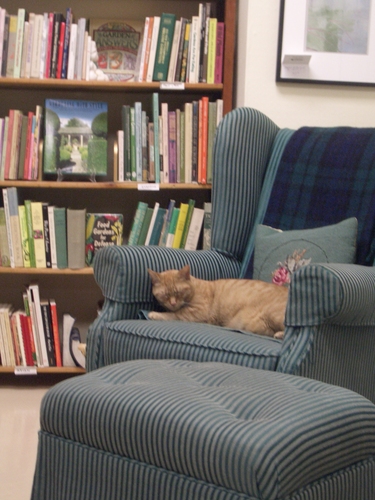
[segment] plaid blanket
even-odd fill
[[[314,228],[336,223],[353,216],[358,218],[358,237],[357,264],[373,265],[375,249],[374,241],[375,231],[375,128],[355,128],[345,127],[331,128],[303,127],[294,133],[285,148],[280,162],[263,223],[284,230]]]

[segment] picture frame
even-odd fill
[[[359,3],[355,0],[280,0],[280,10],[276,78],[276,82],[307,83],[370,86],[375,86],[375,5],[373,0],[369,0]]]

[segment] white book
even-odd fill
[[[2,63],[3,50],[4,28],[5,21],[6,9],[5,8],[0,8],[0,67],[1,69]]]
[[[122,130],[118,130],[117,133],[117,144],[118,172],[118,181],[120,182],[124,182],[124,131]]]
[[[87,72],[87,56],[88,50],[90,50],[91,41],[90,42],[89,39],[89,35],[87,31],[85,31],[84,36],[84,46],[82,64],[82,80],[87,80],[86,76]],[[91,39],[91,37],[90,36],[90,41]]]
[[[10,217],[10,211],[9,206],[8,193],[7,188],[3,188],[3,200],[5,215],[6,226],[8,239],[9,250],[10,262],[10,267],[15,268],[14,248],[13,246],[12,235]]]
[[[28,286],[28,294],[30,310],[32,320],[33,325],[35,329],[35,339],[37,343],[38,359],[38,367],[49,367],[46,341],[44,331],[43,321],[40,300],[39,286],[37,284],[33,284]]]
[[[86,18],[80,18],[78,21],[77,36],[77,40],[76,57],[75,62],[74,79],[81,80],[82,78],[82,74],[84,54],[85,33],[86,31]]]
[[[21,73],[22,52],[23,48],[24,27],[25,21],[26,12],[24,8],[19,8],[17,15],[17,28],[16,37],[15,56],[13,74],[14,78],[19,78]]]
[[[16,366],[14,350],[14,345],[11,326],[10,318],[12,313],[12,306],[10,305],[6,305],[3,311],[3,314],[5,326],[5,340],[8,349],[9,363],[10,366]]]
[[[204,209],[197,208],[195,207],[193,211],[192,219],[191,220],[188,233],[187,238],[185,245],[185,250],[196,250],[197,248],[198,242],[202,227],[204,218]]]
[[[43,25],[42,36],[41,47],[40,58],[39,79],[43,79],[45,75],[45,71],[47,54],[48,31],[49,29],[49,15],[46,11],[43,15]]]
[[[5,310],[8,306],[4,304],[0,304],[0,343],[1,365],[4,366],[11,366],[8,347],[7,334],[5,322]]]
[[[85,66],[86,68],[85,73],[85,77],[86,81],[89,81],[90,79],[90,64],[91,56],[92,42],[92,37],[88,35],[87,40],[87,46],[86,53]]]
[[[57,268],[57,261],[56,238],[55,228],[54,211],[54,206],[49,205],[48,208],[48,214],[49,234],[50,240],[51,262],[51,267],[55,269]]]
[[[199,79],[199,64],[200,42],[200,23],[199,16],[192,16],[191,30],[190,34],[189,53],[189,65],[187,73],[188,75],[188,83],[198,83]]]
[[[69,46],[68,68],[67,75],[67,79],[69,80],[73,80],[74,78],[75,62],[76,57],[77,39],[77,32],[78,26],[75,22],[71,26]]]
[[[155,62],[157,45],[160,25],[160,16],[154,16],[154,20],[152,36],[151,43],[147,73],[146,80],[148,82],[153,82],[153,74]]]
[[[162,138],[163,170],[163,182],[168,184],[169,180],[169,138],[168,115],[168,103],[161,103],[162,132]]]
[[[27,50],[25,68],[25,76],[26,78],[30,78],[31,74],[31,65],[32,59],[33,45],[34,33],[35,17],[35,13],[30,13],[29,16],[29,29],[27,46]]]
[[[10,320],[15,323],[18,342],[20,350],[21,360],[21,366],[27,366],[27,362],[25,348],[22,332],[21,315],[21,314],[25,314],[21,311],[15,311],[12,315],[12,319]]]
[[[24,27],[24,32],[23,43],[22,56],[20,73],[20,77],[23,78],[25,77],[26,65],[29,36],[29,22],[25,20]]]
[[[40,70],[41,50],[42,42],[43,28],[44,18],[42,14],[35,14],[34,26],[33,30],[32,49],[32,53],[30,75],[31,78],[40,78]]]
[[[174,34],[173,38],[170,58],[168,71],[167,82],[174,82],[175,78],[176,67],[177,61],[179,44],[181,33],[181,20],[176,20],[175,25]]]
[[[146,50],[148,34],[150,23],[150,17],[147,16],[145,19],[142,44],[141,51],[140,63],[139,68],[138,81],[140,82],[144,81],[143,79],[143,75],[145,66],[145,62]]]
[[[192,183],[192,121],[193,123],[192,116],[192,103],[185,103],[184,107],[185,115],[185,183]]]
[[[216,100],[217,106],[217,111],[216,122],[216,126],[218,126],[223,117],[223,99],[218,99]]]
[[[145,246],[149,245],[150,240],[155,223],[156,218],[160,205],[160,203],[156,202],[154,208],[150,223],[147,234],[145,242]]]

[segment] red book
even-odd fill
[[[214,83],[217,84],[222,83],[223,60],[224,44],[224,22],[219,22],[217,23],[216,46],[215,68],[214,77]]]
[[[61,21],[60,28],[58,47],[57,67],[56,72],[56,78],[61,79],[62,67],[63,57],[64,45],[65,35],[66,23]]]
[[[33,343],[31,339],[32,335],[30,327],[31,327],[29,320],[26,314],[20,313],[20,320],[23,340],[26,359],[26,366],[34,366],[34,363],[32,351],[32,345]]]
[[[203,185],[207,183],[207,166],[208,144],[208,119],[209,97],[201,97],[202,105],[202,129],[201,133],[202,137],[201,142],[201,172],[200,181]]]
[[[61,367],[62,365],[61,349],[60,344],[60,340],[58,324],[57,310],[56,303],[53,299],[49,301],[50,305],[51,316],[52,322],[52,326],[54,341],[56,364],[57,367]]]
[[[34,113],[30,111],[28,114],[28,126],[27,130],[26,149],[25,157],[24,172],[24,179],[26,180],[30,180],[31,178],[31,160],[32,156],[31,153],[33,141],[33,123]]]

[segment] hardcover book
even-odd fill
[[[61,176],[69,175],[80,176],[103,176],[107,174],[107,143],[108,121],[108,105],[104,102],[79,100],[45,99],[43,169],[45,174],[57,174]]]
[[[86,243],[85,247],[86,259],[86,263],[88,266],[92,266],[95,255],[100,249],[109,246],[120,245],[122,244],[123,230],[123,214],[99,213],[86,213]]]
[[[96,43],[97,50],[99,58],[98,63],[98,68],[108,75],[110,80],[129,81],[134,81],[138,79],[138,73],[137,63],[143,34],[144,22],[131,20],[125,20],[95,19],[90,19],[90,31],[92,38]]]

